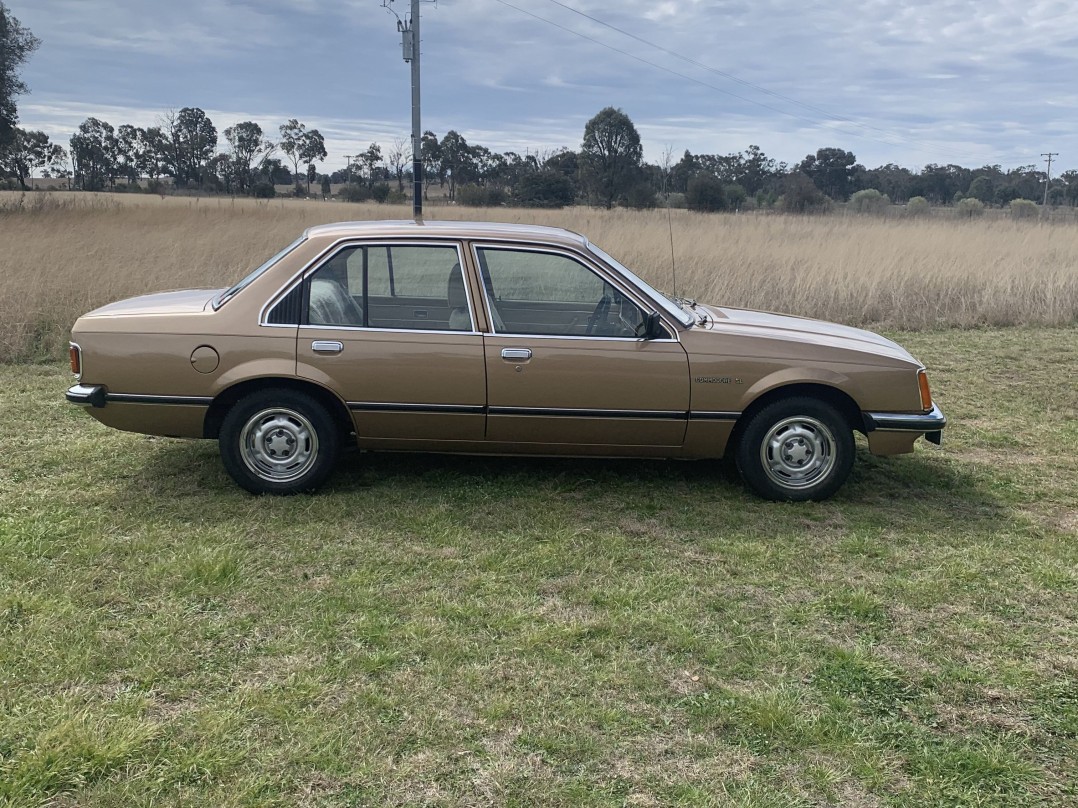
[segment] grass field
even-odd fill
[[[610,211],[582,208],[559,211],[438,207],[430,211],[433,217],[521,221],[562,226],[581,232],[660,288],[715,303],[806,315],[875,328],[910,329],[1027,324],[1062,325],[1078,323],[1078,228],[1071,224],[866,218],[833,216],[820,218],[767,215],[703,215],[674,211]],[[222,287],[243,275],[311,224],[346,219],[409,218],[410,208],[298,200],[269,201],[122,195],[0,193],[0,362],[57,357],[64,351],[71,322],[87,310],[119,298],[155,291],[196,286]],[[674,243],[676,283],[671,273],[671,230]]]
[[[1078,805],[1078,341],[1073,328],[1017,328],[894,334],[930,367],[938,400],[952,420],[943,446],[888,460],[860,453],[852,480],[827,503],[789,506],[756,501],[712,464],[349,455],[328,489],[318,496],[274,499],[248,497],[227,481],[213,444],[155,439],[109,431],[62,400],[69,376],[56,364],[0,366],[0,420],[7,436],[0,474],[0,805],[182,805],[247,806],[445,805],[1028,806]],[[145,255],[151,226],[135,218],[130,249]],[[187,245],[201,259],[221,233],[207,216],[207,242]],[[53,247],[60,261],[74,261],[74,248]],[[296,213],[264,214],[295,227]]]

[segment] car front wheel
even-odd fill
[[[813,398],[795,397],[770,403],[753,416],[746,426],[735,451],[737,466],[747,485],[757,494],[767,499],[778,501],[823,500],[833,495],[845,481],[851,472],[854,456],[853,432],[841,414],[828,404]]]
[[[236,483],[251,493],[287,495],[316,490],[333,470],[339,448],[338,432],[331,418],[322,406],[309,396],[292,390],[274,389],[251,394],[237,402],[227,414],[221,426],[219,445],[224,466]]]

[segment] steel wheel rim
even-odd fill
[[[268,408],[257,413],[248,420],[241,431],[239,440],[241,457],[249,470],[263,480],[280,483],[294,481],[308,472],[317,460],[318,452],[318,440],[316,431],[308,418],[294,410],[283,408]]]
[[[802,489],[811,487],[827,477],[836,465],[836,441],[830,429],[819,420],[805,416],[795,416],[778,422],[768,430],[760,447],[760,459],[765,472],[771,481],[786,489]]]

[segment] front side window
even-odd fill
[[[645,319],[643,311],[615,287],[582,263],[564,254],[501,248],[478,248],[477,253],[495,329],[498,333],[562,336],[582,336],[640,338],[645,334]]]
[[[460,331],[472,331],[473,327],[463,274],[457,249],[450,246],[383,245],[350,246],[339,251],[312,273],[307,280],[307,300],[306,323],[313,326]]]

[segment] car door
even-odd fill
[[[473,243],[473,251],[492,333],[484,336],[488,393],[487,441],[492,448],[507,449],[506,443],[528,451],[569,451],[571,446],[590,447],[607,454],[631,454],[645,447],[679,447],[684,441],[689,403],[689,377],[687,355],[670,327],[664,326],[662,338],[647,339],[643,336],[650,307],[612,274],[571,250]]]
[[[361,445],[417,442],[444,444],[483,441],[486,395],[483,339],[473,321],[471,297],[461,268],[461,246],[450,242],[367,242],[343,245],[305,277],[302,288],[302,320],[298,331],[297,375],[330,388],[348,403]]]

